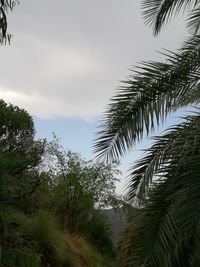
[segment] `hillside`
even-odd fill
[[[109,222],[111,232],[111,236],[114,246],[116,247],[118,242],[120,239],[120,235],[125,229],[127,225],[128,221],[128,217],[126,213],[123,209],[109,209],[104,211],[108,219],[108,224]]]

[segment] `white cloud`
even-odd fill
[[[92,103],[90,106],[86,106],[84,102],[79,102],[79,105],[75,105],[77,104],[58,97],[49,97],[48,99],[43,95],[35,94],[27,95],[22,93],[18,93],[13,90],[8,89],[4,88],[0,88],[0,92],[1,98],[3,98],[7,103],[11,103],[27,110],[33,115],[46,119],[49,118],[49,119],[57,117],[69,117],[80,118],[87,121],[92,121],[94,117],[100,113],[102,109],[101,105],[96,105],[95,102],[92,108]]]

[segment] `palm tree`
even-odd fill
[[[131,148],[134,142],[141,140],[144,134],[148,135],[155,126],[160,124],[172,113],[183,107],[197,106],[197,112],[186,117],[181,124],[170,127],[163,136],[155,137],[155,143],[146,151],[146,155],[132,168],[128,195],[129,201],[137,201],[142,204],[132,225],[127,231],[127,239],[122,243],[121,266],[146,266],[150,267],[171,266],[181,267],[186,266],[199,266],[200,260],[200,247],[199,243],[200,231],[200,121],[200,113],[198,107],[200,100],[200,37],[199,33],[200,17],[200,0],[142,0],[145,21],[153,26],[154,34],[158,34],[162,27],[174,13],[177,14],[181,9],[189,11],[188,26],[192,33],[190,37],[177,52],[166,52],[167,62],[145,62],[138,67],[130,78],[113,99],[107,111],[96,141],[95,149],[99,156],[111,160],[118,158]]]

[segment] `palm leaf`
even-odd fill
[[[142,138],[145,133],[148,135],[149,131],[153,129],[163,121],[169,113],[175,111],[179,108],[185,106],[198,103],[200,97],[199,86],[200,64],[199,42],[200,40],[199,36],[195,36],[185,43],[183,47],[176,53],[167,53],[167,63],[153,62],[145,62],[137,69],[129,80],[125,82],[126,85],[119,90],[117,95],[112,100],[112,102],[104,116],[103,121],[95,141],[95,151],[99,157],[104,157],[111,160],[116,159],[130,149],[134,143]]]
[[[199,162],[200,158],[200,154],[196,152],[194,155],[188,155],[181,163],[176,161],[175,161],[169,165],[163,178],[164,182],[157,184],[146,203],[145,208],[141,209],[142,217],[140,214],[139,223],[139,228],[135,229],[131,232],[128,248],[126,249],[127,261],[132,264],[131,266],[174,266],[181,267],[188,266],[195,267],[199,259],[199,242],[198,244],[199,236],[200,208],[200,178],[199,180],[200,167]],[[123,266],[128,266],[128,264]]]
[[[196,8],[196,9],[192,11],[190,16],[188,20],[188,28],[191,29],[192,29],[192,31],[196,34],[198,31],[199,33],[200,23],[200,8]]]
[[[186,10],[194,10],[200,2],[199,0],[144,0],[142,1],[143,15],[145,20],[147,24],[149,24],[153,26],[153,30],[155,35],[158,34],[161,29],[171,18],[173,14],[177,15],[181,10],[185,11]]]
[[[133,166],[130,175],[130,182],[128,188],[128,196],[129,200],[134,200],[136,196],[140,200],[144,199],[148,194],[154,181],[161,176],[166,172],[166,168],[173,160],[182,161],[188,156],[188,154],[192,155],[195,153],[200,152],[200,113],[194,114],[196,115],[186,117],[184,122],[178,125],[174,126],[167,130],[163,136],[153,138],[157,141],[153,145],[153,146],[146,150],[146,155]]]

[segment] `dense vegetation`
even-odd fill
[[[82,159],[80,155],[70,151],[66,151],[59,145],[58,140],[54,137],[53,141],[49,143],[45,140],[34,140],[34,127],[32,119],[26,111],[12,105],[7,104],[1,99],[0,104],[0,171],[1,175],[0,186],[0,241],[1,263],[6,266],[60,266],[115,266],[115,253],[110,236],[110,231],[105,214],[101,211],[106,207],[116,205],[118,201],[115,191],[115,183],[118,172],[116,164],[105,164]]]
[[[182,9],[187,12],[190,37],[177,52],[166,52],[166,62],[147,62],[140,66],[113,99],[106,114],[105,119],[96,142],[96,152],[111,162],[117,159],[132,147],[133,143],[142,139],[144,134],[148,135],[154,127],[161,124],[169,114],[183,107],[197,106],[197,111],[183,119],[182,123],[167,130],[165,134],[155,138],[155,143],[147,151],[145,156],[132,169],[128,195],[128,201],[138,207],[138,209],[129,208],[132,222],[126,230],[120,243],[119,263],[111,240],[108,222],[106,218],[104,208],[123,203],[116,196],[114,191],[117,171],[116,162],[112,164],[86,161],[77,154],[63,149],[55,137],[52,142],[34,139],[34,128],[32,119],[25,111],[1,101],[0,107],[0,262],[5,266],[82,266],[101,267],[105,266],[186,267],[195,267],[200,265],[200,247],[199,243],[200,229],[200,167],[199,163],[200,155],[200,117],[199,108],[200,37],[199,33],[200,19],[200,0],[142,0],[145,21],[152,25],[154,34],[158,34],[165,23]],[[8,39],[6,13],[18,1],[0,1],[0,37],[2,42]]]

